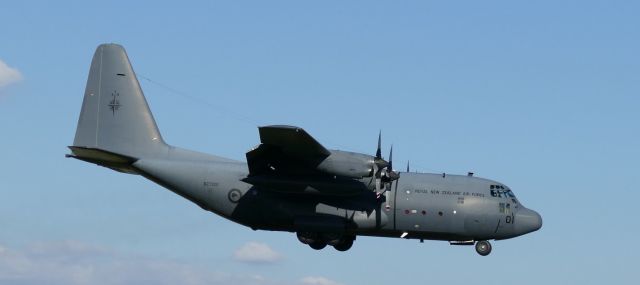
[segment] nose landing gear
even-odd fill
[[[480,240],[482,241],[478,241],[475,245],[475,248],[478,254],[479,254],[482,256],[486,256],[490,254],[492,249],[492,248],[491,244],[488,241],[484,240]]]

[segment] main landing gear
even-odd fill
[[[324,248],[328,245],[333,246],[336,250],[341,251],[346,251],[351,248],[356,237],[351,235],[346,235],[331,233],[325,233],[303,232],[297,232],[297,237],[299,241],[310,246],[312,248],[316,250],[320,250]]]
[[[491,244],[487,241],[486,240],[483,240],[476,242],[475,247],[476,250],[478,254],[479,254],[482,256],[486,256],[490,254],[492,249],[492,248]]]

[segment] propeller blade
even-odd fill
[[[390,181],[397,180],[399,177],[399,173],[394,171],[392,165],[392,159],[393,149],[393,145],[391,145],[389,160],[389,164],[387,168],[387,174],[388,178]]]
[[[381,154],[381,131],[379,131],[378,143],[377,146],[376,155],[376,159],[382,159]]]
[[[379,132],[378,143],[375,157],[374,158],[374,162],[378,167],[378,171],[374,171],[374,175],[379,176],[382,169],[388,166],[388,162],[387,162],[382,158],[381,151],[381,131]]]
[[[391,145],[389,157],[388,164],[388,169],[389,171],[393,171],[392,164],[392,159],[393,149],[393,145]]]

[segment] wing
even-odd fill
[[[304,129],[292,126],[274,125],[276,126],[265,126],[259,128],[261,143],[258,147],[248,152],[246,155],[249,168],[249,176],[272,174],[286,175],[289,174],[312,174],[317,173],[316,166],[332,154],[324,147],[305,131]]]
[[[269,145],[281,148],[284,154],[290,156],[307,158],[312,159],[324,159],[332,153],[325,148],[306,132],[304,129],[292,126],[286,126],[278,125],[276,126],[267,126],[259,128],[260,137],[263,144]]]
[[[372,156],[335,150],[329,151],[301,128],[290,126],[267,126],[259,128],[261,143],[258,147],[246,153],[249,170],[249,175],[241,180],[255,186],[280,192],[297,193],[308,193],[339,196],[354,195],[368,191],[367,185],[359,181],[358,179],[371,174]]]

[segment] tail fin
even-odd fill
[[[166,150],[167,146],[161,136],[130,63],[124,48],[116,44],[101,44],[96,50],[91,65],[78,124],[72,149],[75,155],[82,156],[82,154],[76,152],[73,148],[95,149],[134,158],[157,155]]]

